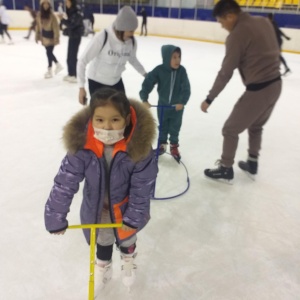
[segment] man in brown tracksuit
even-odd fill
[[[231,78],[233,73],[234,69],[238,68],[243,81],[246,87],[246,90],[235,105],[229,117],[225,123],[222,132],[224,138],[223,145],[223,152],[217,169],[206,169],[204,172],[206,176],[215,179],[224,179],[229,181],[233,179],[234,175],[232,167],[238,143],[238,135],[248,128],[249,138],[248,160],[239,162],[239,167],[253,175],[257,173],[257,160],[261,146],[262,128],[269,118],[278,99],[281,92],[281,87],[282,83],[279,70],[280,62],[280,52],[272,24],[266,18],[250,16],[248,13],[242,12],[238,4],[232,0],[220,0],[214,8],[213,14],[225,29],[230,32],[226,40],[226,53],[221,68],[209,93],[206,100],[202,102],[201,106],[202,112],[207,112],[208,107],[224,88]]]

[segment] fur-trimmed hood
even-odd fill
[[[127,148],[126,151],[133,161],[137,162],[147,157],[152,147],[156,134],[156,123],[149,109],[145,108],[142,103],[135,100],[129,99],[131,106],[135,110],[137,120],[130,139],[126,143]],[[75,153],[80,150],[84,149],[87,139],[87,126],[91,116],[90,108],[86,107],[74,115],[64,127],[63,132],[63,140],[66,150],[70,153]]]

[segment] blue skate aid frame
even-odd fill
[[[164,114],[164,110],[167,109],[173,109],[177,106],[175,105],[151,105],[151,108],[161,108],[161,111],[159,117],[159,133],[158,138],[156,151],[155,156],[158,165],[159,154],[160,138],[161,135],[160,124],[162,124],[162,122]],[[178,163],[182,165],[184,168],[186,172],[187,178],[187,186],[184,191],[178,194],[172,196],[166,197],[155,197],[156,181],[155,182],[153,192],[153,194],[151,198],[153,200],[167,200],[176,198],[184,194],[189,190],[190,184],[189,174],[187,168],[181,159],[180,160]],[[167,152],[165,153],[171,156],[171,154]]]

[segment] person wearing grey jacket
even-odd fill
[[[214,8],[213,14],[224,29],[228,30],[229,34],[226,40],[226,53],[221,68],[207,97],[201,104],[201,111],[206,112],[214,100],[225,87],[231,78],[235,69],[238,68],[240,74],[246,89],[242,96],[240,97],[223,127],[222,133],[224,138],[223,143],[223,150],[221,159],[217,161],[218,168],[214,169],[207,169],[203,172],[207,177],[231,181],[234,177],[233,167],[235,154],[238,144],[238,138],[240,133],[247,129],[249,134],[249,138],[248,161],[239,161],[239,167],[243,170],[253,175],[257,174],[259,152],[261,147],[262,131],[264,126],[268,120],[280,95],[282,84],[279,68],[280,64],[280,52],[272,25],[265,17],[255,17],[241,11],[239,5],[233,0],[220,0]]]
[[[158,170],[157,163],[152,146],[155,136],[156,127],[155,122],[150,112],[142,103],[127,99],[123,93],[110,88],[103,88],[93,94],[89,106],[78,112],[67,124],[64,129],[63,139],[68,152],[61,164],[59,171],[54,180],[54,184],[45,207],[45,224],[48,231],[53,234],[63,234],[68,227],[67,217],[74,195],[79,189],[79,185],[84,179],[83,195],[80,214],[82,224],[123,223],[122,227],[114,230],[110,228],[100,229],[97,235],[97,267],[95,272],[98,276],[98,284],[101,288],[111,277],[112,268],[111,263],[114,241],[120,249],[125,273],[123,279],[124,285],[130,286],[134,280],[136,266],[133,262],[135,256],[136,240],[136,235],[148,222],[150,218],[150,199],[153,194],[154,186]],[[84,230],[85,239],[90,243],[90,230]],[[115,127],[118,123],[122,126]]]

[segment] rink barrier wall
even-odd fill
[[[226,30],[222,29],[220,24],[216,22],[202,21],[156,18],[148,17],[148,31],[149,35],[163,37],[167,37],[217,43],[224,43],[228,33]],[[22,30],[26,30],[32,22],[32,19],[27,11],[9,10],[9,14],[11,18],[10,29]],[[284,39],[283,47],[283,51],[300,54],[300,30],[291,28],[282,28],[285,34],[292,39],[288,41]],[[111,25],[115,19],[116,15],[100,14],[95,14],[95,23],[94,28],[98,30],[105,28]],[[139,34],[142,22],[142,18],[138,16],[139,22],[139,26],[136,33]]]

